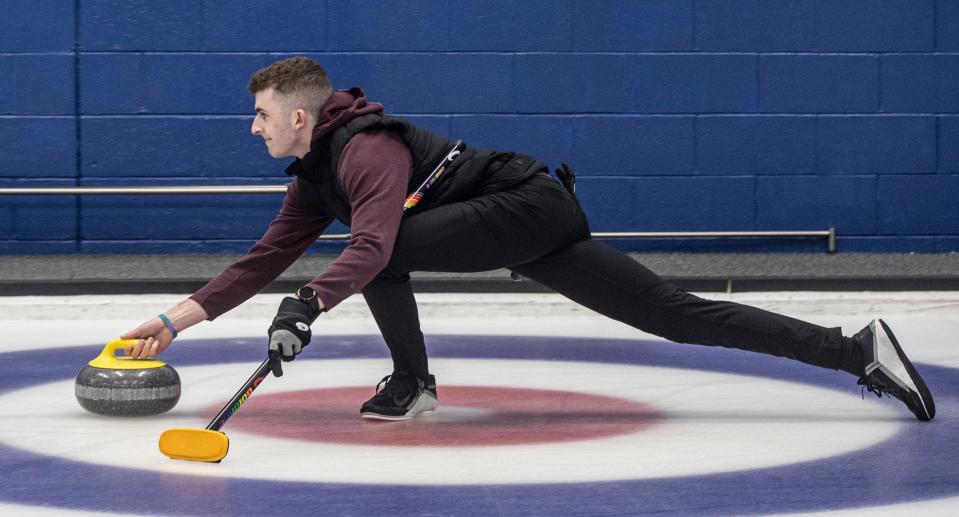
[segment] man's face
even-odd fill
[[[282,158],[292,156],[302,157],[301,150],[303,136],[300,134],[305,121],[301,120],[303,114],[302,110],[289,110],[283,101],[273,88],[268,88],[255,94],[255,116],[251,129],[253,134],[263,137],[269,153],[273,158]]]

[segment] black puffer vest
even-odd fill
[[[337,172],[342,151],[352,137],[363,130],[386,129],[396,131],[411,149],[413,164],[412,176],[407,189],[408,194],[416,190],[452,148],[455,142],[427,131],[397,117],[368,114],[355,118],[312,142],[310,152],[287,169],[287,174],[297,177],[298,194],[320,210],[349,226],[351,222],[351,208],[338,179]],[[538,172],[548,172],[546,165],[522,154],[476,149],[467,146],[454,161],[439,182],[432,187],[417,206],[407,211],[407,215],[433,207],[508,188],[521,182]]]

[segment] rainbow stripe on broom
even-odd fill
[[[404,212],[416,206],[427,192],[439,178],[441,178],[449,166],[461,152],[464,146],[462,140],[458,140],[450,151],[430,174],[426,179],[406,200],[403,208]]]

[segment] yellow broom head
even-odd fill
[[[172,459],[206,462],[218,462],[227,454],[229,447],[229,439],[224,433],[205,429],[176,428],[163,431],[159,440],[159,448],[162,453]]]

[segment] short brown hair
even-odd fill
[[[325,71],[319,63],[305,56],[298,56],[279,61],[257,71],[250,79],[247,89],[253,95],[261,91],[271,88],[284,96],[288,106],[292,109],[303,108],[310,110],[317,117],[322,106],[328,99],[332,93],[332,85]]]

